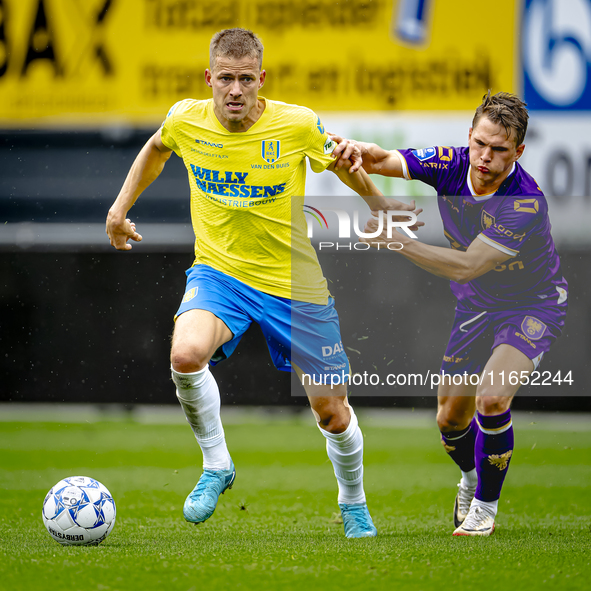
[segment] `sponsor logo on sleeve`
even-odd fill
[[[436,151],[435,147],[425,148],[416,150],[412,150],[412,154],[421,162],[428,160],[432,158],[436,155]]]
[[[167,114],[166,118],[170,117],[173,112],[174,112],[177,107],[182,101],[179,101],[172,106]]]
[[[336,146],[336,144],[332,139],[328,138],[325,143],[323,149],[323,151],[325,155],[332,153],[334,149]]]
[[[318,116],[316,127],[317,125],[317,128],[320,133],[320,134],[324,134],[325,130],[325,129],[319,117]]]
[[[539,209],[539,204],[537,199],[530,198],[532,199],[520,199],[514,201],[514,210],[516,211],[533,214],[538,213]]]

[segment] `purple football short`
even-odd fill
[[[451,334],[443,360],[441,370],[449,374],[479,374],[484,368],[494,349],[501,344],[507,344],[516,348],[533,361],[536,369],[542,357],[562,332],[567,310],[567,301],[557,305],[556,299],[547,302],[543,301],[524,307],[514,307],[510,309],[493,310],[471,309],[458,305]]]

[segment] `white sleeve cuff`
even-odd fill
[[[408,166],[404,157],[398,150],[393,150],[392,153],[396,155],[399,159],[402,167],[403,173],[404,178],[407,180],[412,180],[408,169]]]
[[[519,252],[519,251],[511,249],[505,246],[498,243],[486,236],[481,232],[477,237],[486,244],[510,256],[516,256]]]

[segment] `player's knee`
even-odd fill
[[[477,396],[476,403],[477,410],[483,415],[490,416],[499,415],[506,411],[509,407],[511,399],[509,396],[501,396],[487,395],[485,392]]]
[[[467,419],[464,413],[454,413],[452,408],[441,407],[438,411],[436,419],[439,430],[443,433],[457,431],[466,428],[470,421],[471,417]]]
[[[190,373],[199,371],[205,367],[208,363],[210,358],[208,351],[196,344],[192,345],[180,344],[173,344],[171,355],[171,365],[174,370],[181,373]]]
[[[351,418],[351,412],[342,404],[339,406],[333,405],[320,409],[321,410],[316,409],[315,412],[319,424],[322,429],[334,434],[343,433],[347,428]]]

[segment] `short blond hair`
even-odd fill
[[[241,28],[233,28],[231,29],[226,29],[216,33],[213,37],[210,44],[210,69],[213,70],[215,65],[215,61],[217,57],[229,57],[239,59],[246,57],[252,57],[258,60],[259,66],[262,70],[263,46],[256,34],[249,30]]]

